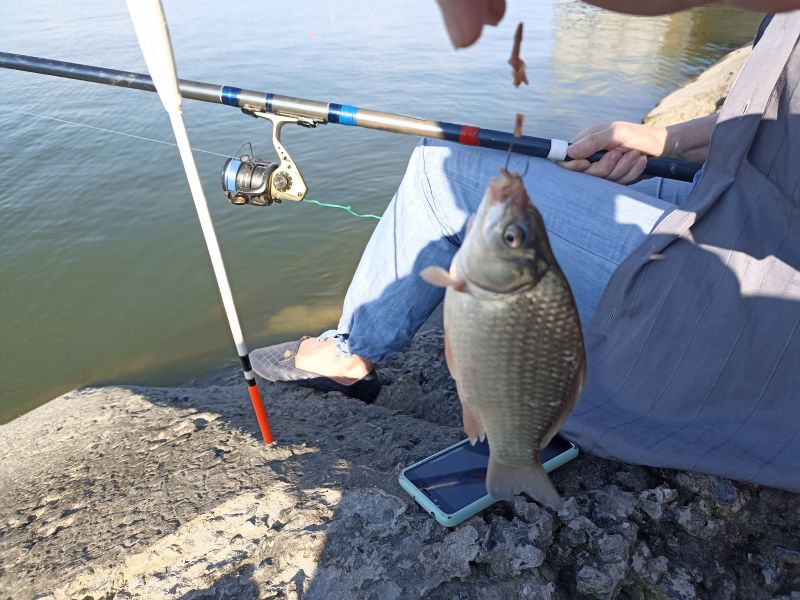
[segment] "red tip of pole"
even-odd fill
[[[274,443],[273,437],[264,406],[257,383],[254,381],[248,382],[248,389],[264,443],[269,445]]]

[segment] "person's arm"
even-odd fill
[[[664,150],[662,156],[691,162],[702,163],[707,159],[711,138],[717,119],[718,115],[714,114],[669,126],[665,129],[667,133]]]
[[[456,48],[468,47],[480,37],[484,25],[496,25],[501,21],[506,9],[506,0],[437,0],[443,16],[451,41]],[[712,0],[585,0],[589,3],[618,12],[643,15],[656,15],[669,13],[715,2]],[[800,0],[716,0],[719,2],[748,10],[765,13],[781,12],[800,8]]]
[[[568,156],[574,160],[560,163],[566,169],[584,173],[625,184],[631,183],[641,176],[646,165],[646,156],[660,156],[695,162],[705,162],[717,114],[666,127],[645,125],[620,121],[590,127],[577,135],[567,150]],[[590,163],[586,158],[599,151],[606,151],[606,155],[598,162]]]

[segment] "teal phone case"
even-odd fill
[[[418,465],[433,459],[465,443],[469,443],[469,440],[463,440],[446,448],[439,452],[403,469],[399,477],[399,482],[401,486],[419,505],[442,525],[448,527],[453,527],[490,506],[498,500],[488,494],[452,514],[445,513],[405,476],[406,471],[412,469]],[[548,473],[561,466],[578,456],[579,450],[574,443],[570,442],[570,449],[556,456],[543,464],[544,469]]]

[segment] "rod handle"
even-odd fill
[[[701,166],[700,164],[684,161],[672,159],[654,158],[647,158],[647,162],[644,173],[646,175],[691,182],[694,176]],[[597,162],[605,155],[605,151],[596,153],[587,158],[591,162]]]

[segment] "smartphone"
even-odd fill
[[[490,506],[496,500],[488,494],[485,482],[489,457],[489,446],[487,440],[471,445],[468,440],[464,440],[404,469],[399,476],[400,486],[411,495],[419,505],[443,526],[452,527]],[[570,461],[578,455],[578,449],[576,445],[557,435],[541,453],[541,459],[545,471],[549,472]]]

